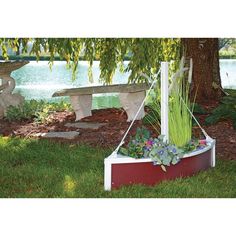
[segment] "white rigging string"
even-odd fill
[[[192,117],[195,121],[199,127],[206,138],[210,138],[210,137],[205,130],[200,124],[192,112],[184,101],[181,95],[180,97],[183,103]]]
[[[120,143],[112,154],[113,156],[113,154],[117,154],[117,153],[119,149],[124,143],[124,141],[128,134],[136,119],[139,113],[144,105],[146,99],[150,93],[151,90],[154,86],[157,81],[157,78],[160,73],[161,69],[159,69],[158,73],[157,71],[156,79],[154,78],[151,85],[148,90],[145,97],[142,102],[140,106],[131,123],[124,135]],[[151,81],[151,78],[145,74],[144,73],[140,73],[140,75],[144,77],[150,81]]]

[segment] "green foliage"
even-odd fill
[[[33,118],[35,114],[37,111],[38,110],[42,109],[44,102],[42,101],[39,102],[35,100],[31,100],[29,101],[24,101],[23,105],[21,106],[9,106],[7,110],[6,119],[9,121],[14,121],[27,120]]]
[[[223,49],[224,48],[229,48],[231,46],[235,46],[236,42],[236,39],[232,38],[219,38],[219,50]]]
[[[48,54],[49,56],[49,65],[52,66],[56,56],[58,56],[67,62],[73,73],[73,77],[75,80],[76,71],[78,66],[78,62],[80,59],[87,60],[89,65],[88,75],[91,82],[92,80],[92,72],[91,68],[94,60],[100,60],[100,80],[106,84],[111,84],[114,73],[118,67],[122,71],[127,71],[131,72],[129,79],[129,82],[139,82],[145,79],[139,76],[140,71],[141,72],[151,75],[156,73],[160,66],[160,61],[169,61],[174,60],[177,62],[180,57],[180,40],[176,38],[37,38],[31,39],[27,38],[19,39],[0,38],[0,47],[2,50],[2,57],[6,60],[10,59],[7,53],[7,48],[13,48],[16,52],[21,45],[22,53],[28,53],[36,56],[37,60],[39,60],[41,55]],[[129,58],[129,62],[127,68],[124,68],[123,62]],[[30,41],[33,45],[31,51],[29,52],[28,44]],[[178,63],[173,63],[171,69],[175,70]]]
[[[43,107],[40,109],[39,109],[33,114],[34,118],[34,122],[39,123],[45,124],[50,123],[51,120],[49,116],[53,111],[51,109],[51,105]]]
[[[219,40],[219,54],[220,58],[231,59],[235,59],[236,57],[236,39],[230,38],[222,38],[220,39]]]
[[[142,120],[142,123],[145,125],[150,125],[155,129],[157,133],[160,133],[160,113],[159,108],[160,110],[160,105],[152,103],[146,106],[148,110],[147,114],[146,114]],[[196,114],[207,114],[206,110],[200,105],[197,103],[192,103],[191,106],[193,109],[193,113]],[[192,125],[196,125],[196,123],[194,119],[192,119]],[[195,118],[197,119],[196,116]]]
[[[189,90],[190,85],[183,75],[181,78],[176,78],[176,82],[175,85],[170,93],[169,100],[169,129],[170,143],[174,144],[180,148],[182,148],[191,140],[192,134],[192,117],[188,110],[188,108],[193,111],[194,107],[190,102],[189,94]],[[150,124],[158,134],[160,129],[160,123],[161,111],[160,102],[161,98],[160,84],[157,83],[157,88],[156,86],[155,91],[149,98],[149,108],[150,112],[145,116],[143,120],[145,124]],[[194,111],[203,113],[205,111],[198,105]]]
[[[170,97],[169,102],[169,130],[170,142],[178,146],[179,147],[183,147],[191,140],[192,136],[192,117],[187,108],[191,109],[190,101],[189,96],[189,86],[187,81],[184,85],[184,81],[180,80],[178,85],[178,89],[173,91]]]
[[[135,137],[131,137],[130,141],[128,144],[127,148],[124,147],[120,148],[119,153],[128,156],[135,158],[151,158],[153,161],[155,165],[161,165],[161,167],[165,172],[166,170],[165,166],[170,166],[170,164],[177,164],[180,160],[180,159],[183,155],[184,151],[183,150],[176,147],[176,146],[163,141],[163,136],[159,136],[158,138],[152,138],[150,137],[150,133],[147,129],[143,128],[138,128]]]
[[[12,106],[8,107],[7,113],[6,116],[6,120],[11,121],[29,120],[34,119],[35,122],[40,123],[46,123],[50,121],[49,116],[52,112],[59,111],[63,111],[71,109],[70,105],[63,101],[58,102],[60,103],[53,102],[55,103],[49,103],[45,101],[41,100],[39,101],[35,100],[32,100],[28,101],[24,101],[23,105],[21,106],[16,106],[18,107]]]
[[[141,72],[145,73],[151,77],[152,75],[156,74],[160,67],[159,62],[164,61],[169,61],[174,60],[177,62],[172,64],[174,70],[178,64],[178,60],[180,57],[180,43],[179,39],[160,39],[162,38],[156,39],[146,38],[142,39],[141,37],[136,39],[131,39],[129,42],[128,52],[131,54],[130,61],[127,68],[127,71],[131,71],[131,74],[129,78],[129,82],[139,82],[144,79],[138,75]]]
[[[216,108],[213,110],[212,114],[205,119],[205,123],[208,125],[214,124],[223,119],[230,119],[232,120],[234,129],[236,129],[236,97],[232,96],[225,96],[227,97],[223,97],[223,98],[220,105]]]
[[[160,134],[161,121],[161,108],[160,104],[161,98],[160,81],[158,81],[156,85],[153,90],[153,91],[150,92],[148,97],[147,100],[147,113],[142,120],[143,124],[151,125],[154,130],[155,130],[157,134]]]
[[[155,129],[156,131],[157,126],[160,126],[160,115],[159,117],[160,112],[156,110],[154,104],[149,104],[147,107],[148,111],[147,113],[142,120],[142,123],[145,125],[152,125]],[[159,106],[158,107],[159,109]]]
[[[148,155],[154,162],[154,164],[159,165],[161,165],[162,168],[165,172],[166,170],[165,166],[170,166],[171,164],[174,165],[178,163],[182,157],[184,153],[182,149],[177,148],[176,146],[172,144],[168,144],[168,143],[163,141],[164,136],[160,136],[157,138],[153,139],[152,147],[148,150],[148,154],[145,155]]]
[[[236,97],[236,90],[234,89],[225,89],[223,90],[231,96]]]
[[[191,106],[193,109],[193,113],[197,114],[201,114],[202,115],[207,114],[207,112],[200,104],[196,103],[192,103]]]
[[[150,132],[146,129],[142,127],[143,128],[137,128],[136,133],[134,137],[131,137],[129,144],[127,149],[123,147],[119,150],[122,154],[135,158],[143,158],[144,156],[144,149],[146,141],[150,138]]]

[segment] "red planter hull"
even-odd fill
[[[207,169],[212,166],[212,160],[211,149],[205,152],[198,155],[182,159],[178,164],[166,167],[166,172],[163,171],[159,165],[155,165],[151,162],[127,163],[113,163],[111,166],[111,188],[118,188],[123,185],[137,184],[152,185],[158,184],[162,181],[167,180],[171,180],[175,179],[179,177],[188,177],[193,175],[199,172]]]

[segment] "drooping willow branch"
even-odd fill
[[[142,79],[139,75],[140,71],[149,75],[155,74],[159,69],[160,65],[159,61],[168,61],[175,60],[176,62],[171,65],[173,70],[177,68],[179,57],[180,59],[180,40],[176,38],[93,38],[19,38],[0,38],[0,47],[4,60],[9,60],[8,50],[9,48],[16,52],[22,56],[29,55],[34,55],[37,61],[39,61],[41,57],[47,55],[49,58],[49,66],[52,67],[56,57],[66,61],[68,66],[72,71],[72,76],[75,80],[79,60],[87,60],[89,65],[88,76],[91,82],[92,80],[92,66],[94,60],[99,60],[100,74],[100,81],[106,84],[111,84],[115,72],[119,67],[119,71],[130,72],[129,82],[141,82]],[[123,66],[125,61],[129,61],[127,67]]]

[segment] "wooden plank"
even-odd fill
[[[111,172],[110,182],[111,184],[110,189],[108,183],[106,186],[106,190],[117,189],[123,185],[140,184],[151,186],[158,184],[163,181],[172,180],[181,177],[183,178],[192,176],[201,171],[208,170],[211,166],[212,159],[211,155],[212,149],[195,156],[191,156],[187,158],[183,158],[177,165],[171,165],[167,167],[167,172],[165,172],[161,169],[160,165],[153,165],[153,163],[148,161],[146,162],[142,162],[122,163],[122,158],[111,158],[110,161],[111,168],[106,160],[105,168],[107,167],[110,169],[106,170]],[[121,159],[121,163],[112,163],[112,159]],[[194,155],[194,152],[191,153]]]
[[[55,92],[52,96],[52,97],[65,96],[87,95],[90,94],[109,93],[128,93],[137,92],[141,91],[148,90],[150,85],[145,83],[141,83],[137,84],[117,84],[113,85],[97,86],[83,87],[77,88],[65,89]]]

